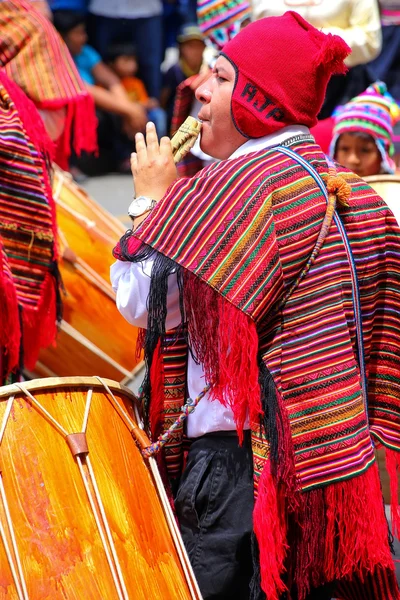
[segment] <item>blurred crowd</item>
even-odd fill
[[[196,116],[195,90],[207,75],[223,45],[251,20],[283,14],[287,10],[295,10],[315,26],[328,33],[339,34],[353,50],[347,62],[348,74],[332,77],[314,134],[321,146],[328,152],[333,138],[335,122],[344,105],[364,92],[377,82],[373,94],[383,96],[388,115],[391,158],[397,163],[396,151],[400,154],[400,133],[396,103],[400,101],[400,0],[269,0],[137,0],[32,0],[35,6],[47,14],[62,37],[89,92],[95,102],[97,119],[98,153],[72,154],[69,167],[77,179],[112,171],[129,172],[129,158],[134,146],[134,134],[143,131],[148,120],[154,121],[159,136],[171,135],[189,114]],[[196,147],[180,168],[182,174],[193,174],[207,162],[207,157]]]

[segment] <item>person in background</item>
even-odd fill
[[[361,177],[366,178],[381,174],[387,174],[392,175],[396,173],[395,154],[393,139],[393,129],[395,125],[399,121],[400,111],[398,104],[388,92],[384,82],[376,82],[344,106],[338,108],[332,119],[334,123],[333,134],[329,150],[329,155],[342,165],[351,170]],[[385,188],[380,193],[393,212],[398,222],[400,223],[400,199],[397,193],[389,193]]]
[[[132,43],[137,49],[139,68],[139,76],[144,82],[147,91],[150,97],[159,98],[161,87],[161,74],[160,67],[162,60],[162,15],[163,9],[161,0],[94,0],[89,1],[89,13],[88,30],[90,42],[102,57],[106,57],[107,49],[111,43],[126,41]]]
[[[340,164],[349,169],[361,177],[376,175],[382,173],[393,174],[397,170],[393,158],[394,153],[393,138],[393,126],[399,119],[400,108],[388,92],[386,86],[383,82],[375,82],[362,93],[337,110],[333,115],[334,123],[329,151],[329,155]]]
[[[345,63],[349,68],[348,74],[333,77],[328,86],[325,100],[318,119],[330,117],[337,105],[342,104],[363,91],[372,81],[367,66],[370,61],[377,57],[381,49],[382,37],[379,13],[379,8],[377,0],[320,0],[316,2],[312,0],[251,0],[254,19],[265,17],[282,15],[286,10],[294,10],[323,32],[339,35],[350,46],[351,52]]]
[[[186,79],[177,87],[171,124],[171,136],[175,133],[188,116],[196,116],[202,106],[195,96],[196,89],[210,76],[212,67],[224,45],[230,40],[245,26],[251,21],[251,8],[248,0],[235,0],[235,4],[228,4],[222,0],[217,0],[211,3],[206,0],[199,0],[197,6],[198,25],[206,44],[206,48],[203,65],[199,74]],[[180,176],[192,176],[215,159],[203,153],[197,140],[193,148],[178,164],[177,168]]]
[[[374,80],[380,80],[385,82],[390,93],[394,97],[397,102],[400,102],[400,0],[379,0],[381,10],[382,42],[382,52],[367,66]]]
[[[177,38],[179,49],[179,58],[178,62],[170,67],[164,75],[162,89],[160,99],[162,107],[166,110],[167,116],[167,125],[168,131],[170,130],[177,87],[186,79],[199,73],[203,62],[203,54],[205,47],[204,38],[199,28],[195,25],[184,25]]]
[[[139,103],[146,109],[148,121],[149,120],[155,123],[157,132],[160,138],[167,134],[165,111],[160,108],[159,101],[155,98],[149,97],[143,81],[137,77],[138,68],[137,53],[135,47],[129,43],[114,43],[107,49],[106,60],[107,64],[119,78],[131,102]]]
[[[389,92],[399,104],[400,102],[400,0],[379,0],[381,10],[382,42],[382,51],[368,66],[372,81],[381,80],[386,83]],[[395,148],[395,154],[394,159],[398,168],[400,168],[400,120],[394,128],[393,140]]]
[[[126,91],[117,75],[105,64],[96,50],[87,44],[87,38],[84,15],[72,11],[53,11],[53,23],[62,36],[73,58],[79,73],[83,80],[96,105],[98,121],[98,135],[99,157],[85,157],[77,162],[82,171],[90,175],[116,169],[122,171],[127,170],[129,165],[129,156],[132,149],[128,139],[133,139],[136,132],[144,130],[147,119],[146,111],[140,102],[131,102]]]

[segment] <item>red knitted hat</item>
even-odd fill
[[[236,79],[231,102],[232,118],[238,130],[247,137],[258,138],[278,130],[287,125],[298,124],[310,127],[315,126],[325,95],[326,87],[332,74],[344,74],[347,70],[343,61],[351,50],[340,36],[323,33],[315,28],[294,11],[288,11],[283,16],[263,18],[248,25],[226,44],[221,54],[231,62],[236,72]]]

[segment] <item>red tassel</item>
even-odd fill
[[[256,500],[253,516],[254,530],[259,545],[260,555],[261,586],[269,600],[278,600],[283,592],[287,589],[282,579],[285,568],[284,563],[288,546],[286,541],[285,506],[284,498],[278,495],[276,482],[270,471],[270,465],[269,460],[265,465],[258,484],[258,496]]]
[[[375,462],[366,472],[354,478],[327,486],[324,490],[326,509],[325,564],[325,580],[329,581],[342,579],[357,574],[362,578],[364,574],[373,572],[376,566],[393,570],[393,561],[388,542],[388,531],[382,499],[381,487],[377,465]]]
[[[56,142],[55,161],[62,169],[68,170],[69,160],[71,153],[71,140],[72,138],[73,147],[78,157],[82,151],[96,154],[98,150],[97,141],[97,118],[95,112],[94,103],[92,98],[88,93],[83,95],[70,98],[66,101],[48,101],[37,103],[37,106],[44,109],[53,110],[59,108],[66,107],[67,112],[63,132]]]
[[[372,574],[378,566],[390,575],[395,570],[388,542],[387,524],[383,507],[378,469],[375,463],[364,473],[351,479],[308,492],[295,492],[297,503],[287,497],[293,493],[283,483],[279,485],[271,474],[269,461],[267,462],[260,478],[254,514],[254,528],[260,548],[260,566],[262,587],[269,600],[277,600],[284,589],[282,575],[285,571],[285,558],[290,569],[288,580],[295,580],[299,600],[305,600],[311,588],[327,583],[356,577],[361,581]],[[291,524],[287,532],[286,522]]]
[[[373,573],[366,574],[362,579],[356,576],[348,580],[343,580],[335,587],[335,600],[399,600],[400,595],[394,569],[390,571],[382,568],[378,565]]]
[[[40,298],[40,303],[38,307],[34,309],[24,306],[23,311],[23,335],[24,357],[24,363],[28,370],[33,370],[39,355],[40,349],[48,346],[55,341],[57,333],[56,296],[56,283],[52,275],[48,272],[43,283]]]
[[[2,367],[3,375],[7,376],[19,366],[19,354],[21,339],[21,335],[17,297],[11,274],[4,263],[6,259],[3,253],[0,241],[0,346],[4,354],[4,363]]]
[[[385,447],[386,457],[386,465],[389,476],[390,484],[390,493],[391,515],[391,523],[393,534],[400,540],[400,514],[398,498],[399,475],[400,469],[400,452]]]
[[[151,400],[149,408],[149,418],[152,441],[156,440],[162,432],[164,404],[164,373],[162,356],[160,352],[160,343],[159,341],[154,352],[153,359],[150,371],[151,395]]]
[[[131,235],[128,239],[127,243],[128,245],[128,251],[130,255],[135,255],[144,244],[138,239]],[[113,255],[115,259],[122,260],[126,260],[122,254],[121,244],[119,240],[113,250]]]
[[[210,397],[232,408],[240,440],[242,440],[244,423],[248,415],[253,422],[262,412],[260,394],[258,356],[258,336],[255,324],[248,316],[231,304],[210,287],[193,275],[185,273],[185,307],[188,320],[188,328],[191,347],[204,367],[206,381],[212,384]]]

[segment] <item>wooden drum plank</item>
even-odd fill
[[[52,417],[45,416],[33,401],[19,391],[12,402],[12,394],[2,393],[0,401],[0,423],[4,422],[7,409],[12,405],[0,447],[2,478],[9,508],[25,585],[30,600],[143,600],[189,600],[191,596],[152,476],[130,432],[130,426],[121,416],[107,392],[93,378],[93,384],[70,383],[57,386],[57,380],[52,379],[47,387],[35,386],[30,381],[29,388],[35,399]],[[89,392],[91,400],[87,421],[88,462],[82,457],[82,478],[78,459],[74,458],[63,435],[82,432]],[[0,600],[18,600],[8,557],[0,539]],[[129,408],[126,413],[132,418],[130,393],[113,385],[113,393],[119,406]],[[87,479],[94,506],[102,508],[105,519],[101,518],[99,527],[83,481]],[[0,500],[0,524],[5,521],[4,509]],[[106,536],[104,523],[109,523],[111,542]],[[95,475],[90,481],[90,469]]]

